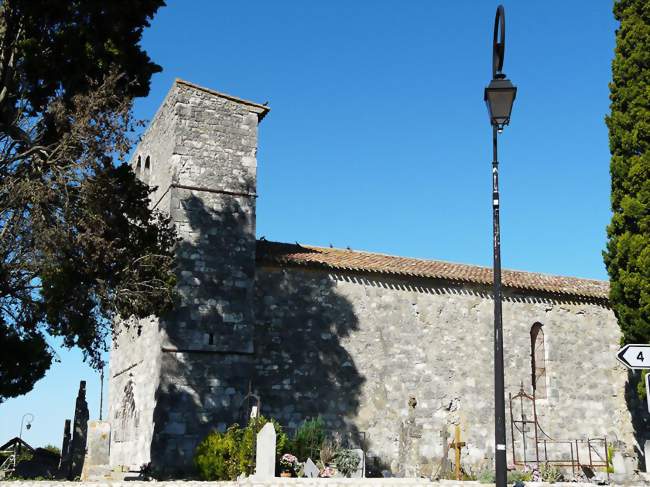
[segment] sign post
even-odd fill
[[[628,368],[634,370],[646,370],[650,369],[650,344],[627,344],[617,352],[617,359]],[[647,373],[645,377],[645,384],[648,410],[650,413],[650,373]]]
[[[630,369],[636,370],[650,369],[650,344],[627,344],[617,352],[617,359],[624,365]]]

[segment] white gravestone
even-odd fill
[[[256,452],[256,463],[255,478],[260,480],[271,479],[275,477],[276,451],[276,434],[273,424],[269,422],[265,424],[257,435]]]
[[[315,464],[311,459],[312,458],[308,458],[304,466],[304,473],[305,477],[310,478],[316,478],[319,476],[320,472],[318,468]]]
[[[359,457],[360,461],[356,471],[351,474],[351,478],[365,478],[365,452],[361,449],[352,449],[353,452]]]

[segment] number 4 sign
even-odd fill
[[[617,358],[622,364],[631,369],[650,369],[650,344],[627,344],[617,352]]]

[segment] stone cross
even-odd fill
[[[461,441],[460,425],[455,425],[455,437],[454,442],[450,444],[450,448],[455,449],[455,468],[456,480],[461,480],[461,470],[460,466],[461,454],[462,447],[466,445],[466,443]]]
[[[320,472],[318,468],[315,464],[311,459],[312,458],[308,458],[304,466],[304,473],[307,478],[316,478],[319,476]]]
[[[275,477],[276,449],[276,433],[272,422],[267,422],[257,435],[256,450],[256,460],[255,479],[262,480],[271,479]]]

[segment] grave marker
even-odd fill
[[[304,466],[304,471],[305,477],[310,478],[316,478],[319,476],[320,472],[318,468],[315,464],[311,459],[312,458],[308,458]]]
[[[271,479],[275,477],[276,449],[276,433],[273,424],[268,421],[257,435],[256,452],[256,463],[255,478],[259,480]]]

